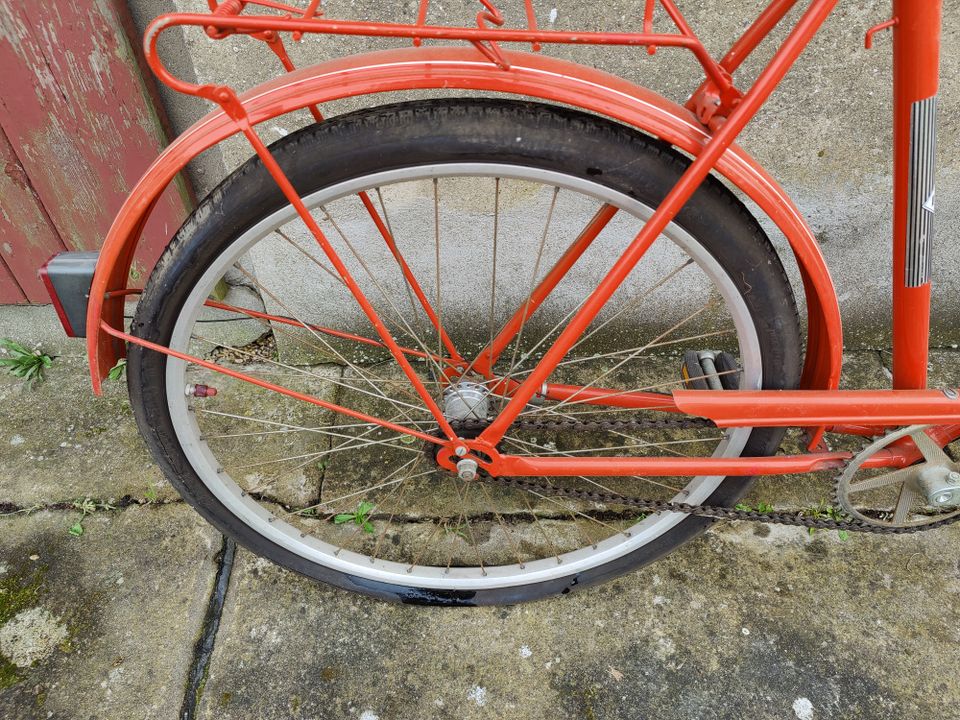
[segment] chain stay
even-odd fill
[[[684,503],[646,499],[617,494],[558,487],[544,483],[538,483],[522,477],[494,477],[481,471],[477,476],[478,481],[549,495],[598,503],[626,505],[646,513],[674,512],[716,520],[732,520],[871,534],[911,534],[938,528],[960,520],[960,516],[948,518],[941,521],[915,527],[895,527],[874,525],[860,520],[837,520],[829,518],[806,516],[796,512],[773,512],[769,513],[712,505],[692,505]],[[632,418],[624,420],[611,420],[583,422],[572,420],[541,422],[517,422],[511,429],[546,431],[573,430],[581,431],[600,430],[642,430],[676,428],[714,427],[713,423],[703,418],[663,419]],[[460,422],[453,425],[456,430],[481,430],[487,424],[479,422]],[[831,510],[842,512],[836,499],[837,489],[835,485]]]

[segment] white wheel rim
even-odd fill
[[[184,394],[187,363],[168,356],[166,366],[167,401],[176,434],[185,455],[204,485],[231,514],[265,539],[306,560],[346,574],[388,584],[444,590],[479,591],[541,583],[590,570],[613,561],[663,536],[688,516],[681,513],[660,513],[646,518],[629,529],[629,537],[615,535],[597,544],[560,555],[519,564],[479,567],[413,566],[349,551],[307,535],[251,498],[219,465],[208,445],[200,439],[200,430]],[[310,210],[359,191],[402,181],[460,176],[494,177],[536,181],[586,194],[646,220],[652,209],[612,189],[587,180],[547,170],[493,163],[459,163],[417,166],[368,175],[325,188],[303,198]],[[742,367],[741,390],[758,389],[763,385],[759,341],[748,310],[734,284],[716,260],[688,233],[674,222],[662,235],[685,251],[714,284],[722,296],[737,332]],[[207,270],[188,297],[174,327],[170,348],[186,352],[192,329],[206,298],[226,269],[268,233],[297,217],[293,206],[286,206],[261,221],[237,238]],[[722,484],[723,476],[697,476],[674,499],[692,504],[701,504]],[[713,457],[736,457],[742,452],[753,428],[739,428],[729,431],[713,453]]]

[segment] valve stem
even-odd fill
[[[217,396],[218,390],[214,387],[201,384],[187,384],[185,388],[185,395],[188,397],[195,397],[200,398]]]

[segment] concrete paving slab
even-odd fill
[[[934,349],[929,352],[929,368],[928,387],[960,387],[960,357],[955,349]],[[892,368],[892,356],[885,352],[882,356],[887,364]]]
[[[948,717],[960,691],[949,679],[957,661],[960,568],[949,551],[960,536],[958,528],[905,538],[839,537],[833,533],[727,523],[656,565],[572,597],[515,608],[450,611],[391,606],[314,584],[243,552],[239,554],[199,710],[198,717],[391,718],[552,717],[884,718],[898,716]],[[177,503],[93,513],[79,539],[66,533],[80,513],[43,511],[0,518],[0,654],[0,715],[14,717],[175,717],[214,574],[219,537],[188,508]],[[0,500],[22,506],[83,498],[139,497],[159,475],[139,441],[122,384],[110,385],[103,399],[90,395],[84,361],[62,357],[34,390],[0,374],[2,492]],[[889,358],[876,351],[849,355],[844,386],[884,386]],[[782,507],[799,504],[810,488],[794,478],[765,485],[761,497]],[[931,385],[958,384],[956,353],[933,351]],[[574,526],[557,518],[558,532]],[[278,405],[277,420],[292,421]],[[277,447],[296,455],[300,447]]]
[[[161,500],[174,500],[177,496],[153,462],[139,437],[127,397],[126,382],[109,380],[101,397],[93,396],[85,358],[58,357],[46,373],[47,381],[35,383],[32,388],[6,373],[0,373],[0,462],[5,479],[0,485],[0,501],[26,507],[86,498],[118,501],[125,496],[142,499],[148,496]]]
[[[448,610],[389,605],[321,586],[241,551],[238,556],[198,716],[204,718],[352,718],[389,720],[439,718],[818,718],[947,717],[960,696],[960,687],[949,679],[958,661],[960,569],[949,549],[960,537],[958,528],[899,538],[856,536],[847,542],[794,529],[725,524],[658,563],[602,587],[519,607]]]
[[[50,355],[78,357],[86,357],[85,339],[67,337],[52,305],[4,305],[0,314],[0,337],[10,338],[24,345],[32,348],[39,345]]]
[[[215,557],[221,546],[220,536],[185,505],[134,506],[118,511],[99,511],[85,518],[81,537],[72,537],[67,529],[81,517],[78,512],[46,511],[0,517],[0,688],[0,716],[7,718],[69,718],[79,720],[98,718],[175,718],[182,702],[185,682],[215,573]]]
[[[129,403],[125,381],[106,381],[103,397],[93,396],[85,359],[60,357],[47,372],[47,380],[30,386],[5,373],[0,373],[0,464],[7,472],[7,479],[0,486],[0,502],[25,507],[92,498],[117,502],[126,496],[135,500],[172,501],[179,497],[157,467],[140,437]],[[304,454],[326,446],[329,440],[314,433],[250,435],[255,430],[275,430],[276,426],[250,423],[228,415],[244,413],[275,423],[290,423],[310,427],[329,424],[329,413],[302,402],[289,400],[239,381],[206,371],[195,374],[194,379],[221,388],[218,397],[198,401],[198,407],[229,414],[225,416],[203,415],[202,426],[212,434],[238,434],[242,437],[209,440],[231,468],[250,462],[249,443],[255,443],[260,459]],[[284,502],[299,503],[316,501],[319,491],[318,473],[306,468],[275,477],[274,465],[242,470],[243,475]],[[308,374],[263,365],[246,368],[300,391],[330,397],[335,387],[328,382],[339,374],[339,369],[311,368]],[[283,466],[288,471],[300,462]]]

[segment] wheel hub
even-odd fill
[[[444,416],[451,421],[485,421],[488,415],[489,407],[489,390],[485,385],[469,381],[462,380],[444,390]]]

